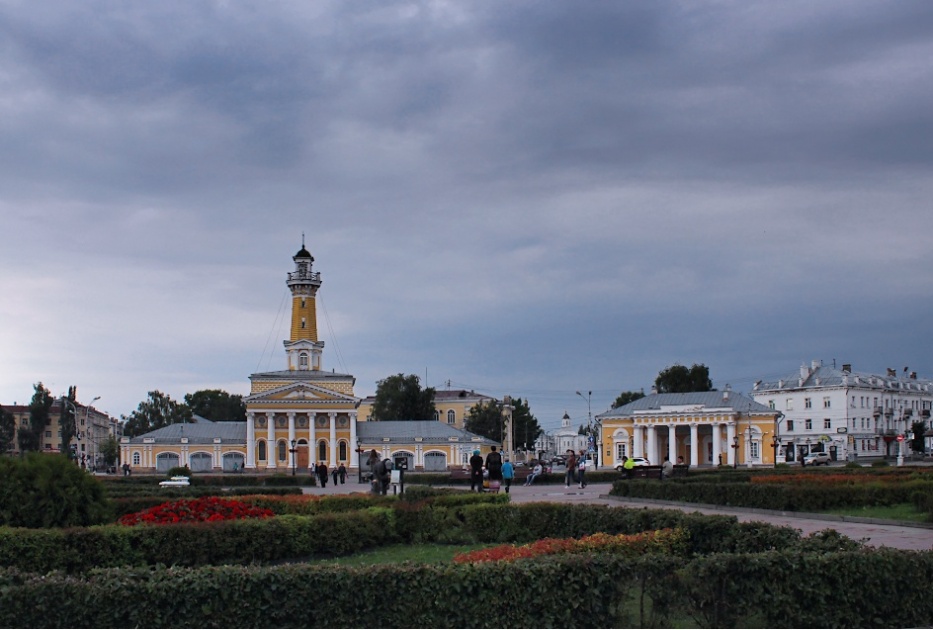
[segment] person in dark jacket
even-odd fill
[[[327,466],[324,462],[320,462],[315,470],[317,476],[320,484],[322,488],[326,487],[327,483],[328,474],[328,470]]]
[[[479,492],[483,492],[483,471],[484,461],[480,454],[480,450],[474,450],[473,454],[469,461],[471,469],[470,473],[471,487],[471,491],[475,489]]]

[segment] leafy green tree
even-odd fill
[[[623,391],[615,400],[612,406],[613,409],[621,407],[634,401],[645,397],[644,391]]]
[[[12,413],[0,407],[0,455],[5,454],[13,450],[16,432],[15,417]]]
[[[530,407],[527,400],[512,398],[513,407],[512,414],[513,438],[516,445],[523,444],[525,449],[533,449],[536,441],[543,432],[536,418],[531,412]]]
[[[434,397],[436,392],[434,388],[421,388],[419,376],[413,374],[406,376],[400,373],[379,381],[372,410],[373,420],[379,421],[402,420],[433,420],[435,413]]]
[[[233,395],[225,391],[217,389],[201,390],[185,395],[184,401],[193,414],[215,421],[227,421],[244,422],[246,418],[246,406],[241,395]]]
[[[0,458],[0,479],[5,480],[0,486],[0,526],[36,528],[67,527],[96,525],[110,521],[113,515],[100,482],[76,466],[63,455],[31,452],[20,458]]]
[[[912,423],[912,430],[913,436],[910,442],[910,447],[914,452],[921,453],[925,453],[925,440],[924,435],[927,428],[925,421],[917,421]]]
[[[504,442],[505,419],[502,404],[495,400],[488,400],[479,403],[470,408],[469,412],[464,421],[464,430],[487,438],[500,443]]]
[[[124,428],[124,436],[133,437],[173,424],[183,422],[190,422],[192,418],[191,410],[183,403],[176,402],[167,395],[155,390],[149,392],[147,400],[141,402],[136,411],[132,412],[129,417],[123,416]]]
[[[21,453],[41,450],[43,434],[50,421],[50,411],[54,401],[49,391],[39,382],[34,385],[34,395],[29,406],[29,422],[20,427],[18,435],[18,442]]]
[[[99,451],[104,460],[105,466],[115,466],[117,462],[119,454],[119,444],[113,435],[108,435],[108,437],[101,442]]]
[[[709,377],[709,368],[701,364],[695,364],[689,369],[682,365],[676,364],[661,371],[657,377],[655,383],[658,393],[677,393],[713,391],[712,382]]]

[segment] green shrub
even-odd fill
[[[885,460],[877,460],[872,462],[871,467],[876,468],[885,468],[890,466],[889,462]]]
[[[29,453],[23,458],[0,457],[0,525],[35,528],[86,526],[112,521],[112,510],[101,485],[93,476],[82,470],[62,454]]]

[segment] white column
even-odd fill
[[[291,448],[292,442],[296,441],[295,414],[292,410],[287,413],[288,423],[288,438],[289,448]]]
[[[668,458],[672,463],[676,462],[677,457],[676,440],[676,424],[670,424],[669,427],[668,449]]]
[[[713,449],[713,458],[711,463],[714,465],[718,465],[722,451],[722,439],[721,432],[722,424],[718,422],[714,422],[712,425],[713,433],[713,439],[712,443]]]
[[[698,452],[699,454],[698,441],[699,443],[698,434],[698,424],[694,422],[690,424],[690,466],[697,466],[699,463]]]
[[[658,465],[658,454],[657,443],[656,426],[652,424],[647,427],[648,434],[647,435],[647,458],[652,465]]]
[[[255,414],[251,411],[246,414],[246,468],[256,468],[256,425],[253,423]]]
[[[329,436],[330,444],[330,461],[329,466],[333,467],[337,465],[337,449],[336,426],[336,412],[331,412],[327,415],[329,416],[330,432]]]
[[[313,470],[317,461],[316,414],[314,412],[308,411],[309,419],[309,455],[308,462],[309,470]]]
[[[276,463],[277,451],[275,441],[275,422],[274,413],[270,412],[266,412],[267,424],[267,469],[275,469]]]
[[[632,451],[629,457],[643,457],[643,437],[644,425],[635,425],[633,428],[633,440]]]
[[[360,455],[357,451],[357,438],[358,440],[357,426],[358,414],[356,410],[349,413],[350,427],[350,468],[359,468],[359,459]]]
[[[734,466],[736,462],[736,452],[738,450],[732,447],[735,441],[736,431],[735,422],[729,422],[727,425],[727,464],[730,466]]]

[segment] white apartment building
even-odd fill
[[[920,420],[929,423],[933,398],[933,381],[919,378],[905,367],[901,374],[890,368],[882,375],[853,372],[850,364],[843,364],[841,370],[815,359],[809,366],[803,364],[799,370],[775,381],[757,381],[751,394],[754,400],[782,413],[778,421],[779,448],[778,461],[798,461],[810,451],[827,451],[835,461],[861,457],[902,457],[908,453],[912,424]]]

